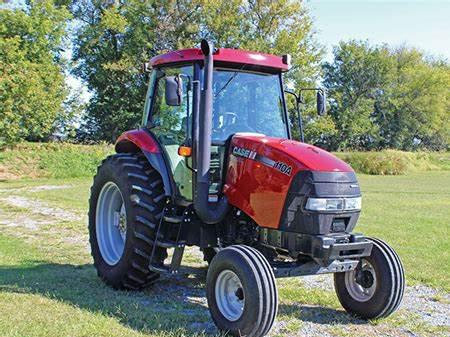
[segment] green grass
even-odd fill
[[[105,144],[93,145],[79,145],[67,143],[29,143],[25,142],[0,151],[0,181],[22,178],[66,178],[91,177],[95,172],[97,167],[105,156],[113,152],[113,146]],[[400,175],[417,171],[440,170],[450,170],[450,152],[406,152],[394,150],[385,150],[377,152],[339,152],[334,154],[346,161],[359,173],[385,175]]]
[[[0,199],[12,195],[24,197],[67,210],[80,216],[80,221],[62,221],[41,215],[38,211],[0,204],[0,218],[49,220],[37,230],[27,230],[22,227],[7,227],[0,225],[0,333],[1,337],[20,336],[194,336],[203,334],[202,330],[214,331],[204,300],[205,269],[195,255],[188,255],[184,261],[188,265],[187,274],[159,281],[155,286],[140,293],[113,290],[104,285],[97,276],[89,255],[87,244],[86,214],[91,178],[72,178],[68,179],[41,179],[0,182]],[[431,171],[398,176],[359,176],[363,193],[363,210],[357,230],[386,240],[398,251],[405,265],[408,284],[424,284],[441,289],[445,292],[450,292],[450,189],[450,171]],[[339,336],[366,335],[400,335],[396,329],[407,329],[416,335],[429,336],[446,335],[450,330],[427,325],[405,310],[387,319],[364,324],[344,313],[332,290],[304,289],[302,278],[278,279],[280,302],[278,320],[284,322],[281,329],[273,336],[292,336],[312,322],[322,324],[328,333]],[[38,190],[35,186],[65,185],[64,189]]]
[[[385,150],[374,152],[340,152],[334,153],[339,157],[352,166],[357,173],[376,175],[401,175],[413,172],[435,170],[450,170],[450,152],[407,152],[395,150]]]
[[[196,304],[183,301],[183,294],[177,289],[170,291],[168,282],[161,282],[156,294],[150,290],[139,294],[130,293],[125,291],[115,291],[104,285],[98,278],[86,254],[84,264],[55,263],[56,257],[51,252],[41,251],[35,246],[0,234],[0,303],[0,336],[9,336],[143,336],[197,335],[189,326],[192,321],[203,323],[208,321],[206,309]],[[202,292],[203,286],[200,279],[191,285]]]
[[[408,281],[420,282],[450,291],[450,171],[434,172],[416,173],[404,176],[388,176],[384,177],[376,176],[359,176],[363,194],[363,209],[357,230],[369,235],[381,238],[389,242],[398,252],[405,265]]]
[[[98,165],[105,156],[113,151],[113,147],[109,145],[80,145],[65,143],[24,143],[16,145],[14,148],[0,151],[0,180],[28,177],[29,178],[45,177],[60,178],[68,178],[92,176],[95,172]]]

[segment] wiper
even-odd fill
[[[233,74],[220,90],[214,95],[214,98],[217,98],[218,95],[227,88],[227,87],[236,77],[240,72],[241,71],[244,69],[245,65],[243,65],[239,70],[234,72]]]

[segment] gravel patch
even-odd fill
[[[438,291],[438,290],[422,285],[415,285],[417,286],[406,287],[404,298],[401,308],[402,308],[416,314],[427,323],[434,326],[443,326],[450,327],[450,294]]]
[[[49,223],[47,220],[39,219],[33,219],[28,216],[20,215],[16,216],[12,218],[8,217],[4,213],[0,211],[0,224],[5,226],[8,227],[23,227],[28,230],[33,231],[38,230],[40,227]]]
[[[73,186],[69,185],[39,185],[41,186],[24,187],[16,188],[12,188],[0,189],[0,193],[7,193],[24,191],[33,192],[38,192],[42,191],[55,190],[71,188]]]
[[[36,214],[49,217],[48,216],[56,218],[55,220],[59,221],[63,220],[68,221],[77,221],[81,219],[80,216],[72,212],[56,207],[52,207],[45,203],[40,201],[35,200],[31,200],[27,198],[19,196],[10,195],[10,196],[0,199],[4,203],[8,204],[15,207],[24,208],[33,214]],[[46,221],[49,222],[55,222],[53,221]]]
[[[443,291],[432,288],[425,285],[406,286],[403,300],[399,309],[405,313],[411,314],[415,314],[420,320],[429,325],[437,327],[445,327],[450,328],[450,294]],[[307,276],[301,278],[302,284],[306,289],[314,289],[314,288],[326,291],[334,291],[333,276],[330,274],[325,274],[323,275]],[[307,325],[311,325],[309,321]]]
[[[51,236],[65,243],[73,245],[80,245],[84,247],[85,251],[89,251],[89,245],[87,233],[80,233],[76,231],[65,229],[58,225],[65,221],[77,222],[81,221],[86,222],[86,217],[64,209],[50,206],[46,203],[41,201],[29,199],[21,196],[11,195],[6,197],[0,198],[0,202],[4,205],[9,205],[15,207],[22,208],[27,211],[21,212],[6,212],[0,208],[0,225],[4,226],[5,230],[18,237],[27,237],[27,240],[38,239],[40,238],[34,233],[39,230],[41,231],[44,226],[55,225],[50,228],[46,228],[46,233],[56,233]],[[45,186],[39,186],[34,191],[50,190],[60,186]],[[22,230],[17,230],[12,228],[21,228]]]

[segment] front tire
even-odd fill
[[[258,337],[266,335],[272,327],[277,313],[278,303],[278,297],[275,278],[272,270],[266,258],[256,249],[242,245],[234,245],[226,248],[218,252],[211,262],[207,276],[207,296],[208,304],[212,318],[219,329],[234,336],[245,336]]]
[[[404,270],[400,259],[394,250],[382,240],[371,238],[373,245],[371,255],[362,259],[355,270],[342,273],[338,273],[334,274],[335,289],[339,300],[346,311],[364,319],[373,319],[386,317],[396,311],[402,301],[405,284]]]
[[[164,192],[161,177],[148,163],[143,155],[122,153],[110,156],[104,160],[98,169],[91,190],[91,195],[89,203],[89,229],[91,252],[98,275],[106,283],[116,289],[124,289],[139,290],[152,283],[159,277],[158,273],[152,272],[148,269],[155,236],[155,230],[159,223],[164,205]],[[162,264],[167,255],[165,249],[156,246],[153,264]]]

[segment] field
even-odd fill
[[[185,267],[178,276],[163,278],[151,288],[141,292],[114,291],[102,284],[92,267],[87,240],[86,220],[87,202],[91,177],[73,178],[46,178],[7,180],[0,184],[0,336],[74,336],[177,336],[218,335],[207,310],[204,288],[206,267],[197,248],[189,249],[184,261]],[[359,176],[363,192],[363,212],[357,230],[387,240],[399,253],[405,265],[408,285],[403,306],[396,315],[384,320],[365,322],[347,315],[341,308],[333,292],[332,279],[328,276],[285,279],[278,280],[280,295],[280,312],[271,336],[450,336],[450,171],[427,171],[398,176]]]

